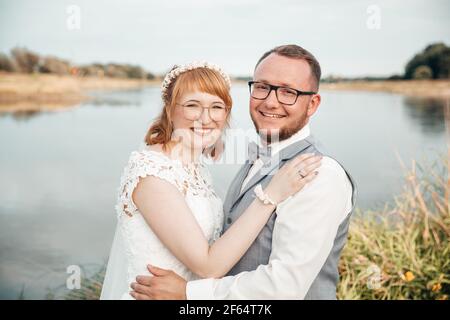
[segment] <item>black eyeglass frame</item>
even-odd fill
[[[284,86],[277,86],[269,84],[264,82],[256,81],[249,81],[248,84],[251,97],[258,100],[263,100],[267,99],[267,98],[274,89],[275,91],[276,97],[278,102],[285,105],[294,105],[300,95],[312,95],[317,94],[317,92],[307,91],[303,91],[288,87]],[[279,88],[283,88],[293,90],[297,93],[295,100],[292,104],[288,104],[280,102],[277,91]],[[265,98],[255,98],[252,94],[252,86],[256,83],[260,83],[269,86],[270,90]]]

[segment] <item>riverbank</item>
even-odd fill
[[[148,86],[160,86],[160,80],[123,79],[118,78],[62,76],[47,74],[25,74],[0,72],[0,112],[37,111],[54,111],[68,108],[93,98],[89,95],[89,91],[108,90],[127,90],[136,89]],[[332,83],[321,83],[321,90],[361,91],[388,92],[412,96],[438,98],[450,98],[450,80],[405,80],[403,81],[347,81]],[[243,81],[232,80],[236,84],[247,84]]]
[[[33,111],[48,111],[57,110],[70,107],[91,99],[88,91],[111,90],[128,90],[140,88],[148,86],[159,86],[161,81],[157,80],[125,79],[113,78],[62,76],[47,74],[29,74],[7,73],[0,73],[0,112]]]
[[[387,81],[345,81],[333,83],[321,83],[320,88],[322,90],[335,90],[358,91],[363,91],[386,92],[401,94],[408,96],[439,98],[450,98],[450,80],[446,79],[447,80],[409,80]]]

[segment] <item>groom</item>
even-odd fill
[[[136,283],[132,283],[132,296],[138,299],[336,299],[336,287],[339,279],[338,264],[341,251],[345,244],[351,215],[355,201],[356,189],[352,178],[336,160],[324,154],[318,176],[302,190],[280,204],[247,252],[225,277],[220,279],[205,279],[187,282],[172,271],[149,266],[149,270],[155,277],[139,276]],[[247,160],[231,184],[224,205],[225,220],[224,231],[241,215],[254,199],[254,188],[258,183],[265,187],[273,176],[271,172],[299,154],[312,152],[321,153],[310,134],[309,120],[319,107],[321,99],[318,90],[321,73],[320,65],[312,54],[297,45],[283,45],[266,52],[257,63],[254,73],[254,80],[250,82],[250,112],[253,122],[261,137],[270,147],[270,158],[259,157],[253,162]],[[272,134],[278,134],[279,141],[271,141]]]

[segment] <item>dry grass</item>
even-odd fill
[[[449,200],[450,182],[448,175],[448,164],[444,158],[439,165],[424,169],[414,163],[407,177],[404,192],[395,199],[395,205],[380,212],[373,211],[361,213],[354,218],[350,227],[348,243],[344,249],[340,263],[341,279],[337,295],[341,299],[448,299],[450,295],[450,204]]]
[[[0,73],[0,112],[47,110],[61,109],[81,102],[90,99],[87,92],[91,90],[123,90],[139,88],[146,86],[159,85],[159,80],[148,80],[89,77],[61,76],[46,74],[30,74],[4,73]]]
[[[66,300],[98,300],[100,296],[104,277],[106,270],[106,266],[100,269],[95,275],[89,278],[82,278],[81,289],[77,290],[73,290],[63,298]],[[55,298],[50,296],[47,298]]]

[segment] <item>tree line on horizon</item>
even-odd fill
[[[350,78],[331,76],[327,77],[322,80],[324,82],[332,82],[356,80],[376,81],[379,80],[410,80],[414,79],[418,80],[431,79],[450,79],[450,48],[444,43],[435,43],[429,45],[422,51],[414,55],[415,56],[406,63],[404,74],[400,75],[394,75],[387,77],[372,77]]]
[[[42,56],[25,48],[16,47],[11,50],[10,55],[0,52],[0,71],[23,73],[44,73],[62,75],[91,76],[104,77],[142,79],[154,79],[159,77],[151,73],[146,71],[140,66],[128,64],[108,63],[107,64],[95,63],[77,66],[66,60],[51,56]],[[416,54],[406,65],[404,74],[400,75],[394,75],[387,77],[370,77],[350,78],[335,76],[331,75],[322,79],[322,82],[332,82],[358,80],[374,81],[381,80],[400,80],[423,79],[450,79],[450,48],[444,43],[435,43],[429,45],[422,51]],[[234,77],[238,80],[248,80],[252,77]]]
[[[11,50],[10,55],[4,53],[0,53],[0,71],[22,73],[38,73],[64,75],[85,76],[107,77],[120,78],[143,79],[153,79],[157,77],[154,74],[146,71],[140,66],[128,64],[108,63],[107,64],[95,63],[77,66],[66,60],[51,56],[42,56],[26,48],[16,47]]]
[[[450,78],[450,48],[443,43],[436,43],[428,46],[421,52],[415,55],[406,65],[404,77],[406,79],[446,79]]]

